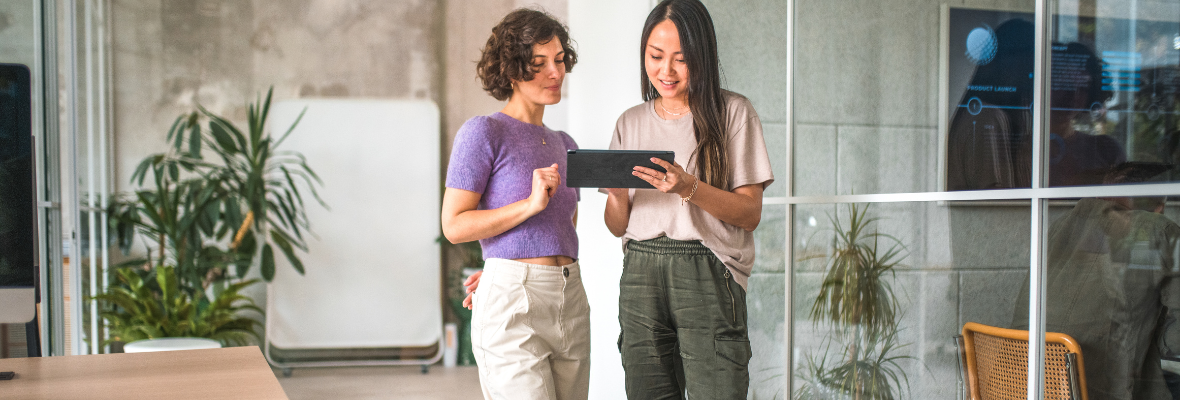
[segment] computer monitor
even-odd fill
[[[26,66],[17,64],[0,64],[0,323],[27,323],[35,318],[35,270],[37,243],[35,236],[35,188],[34,183],[30,71]]]

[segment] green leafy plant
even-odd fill
[[[142,187],[150,172],[155,188],[140,191],[111,205],[109,210],[122,248],[128,253],[136,230],[156,245],[156,262],[150,257],[132,262],[150,265],[174,262],[184,285],[195,288],[197,281],[203,287],[228,278],[228,266],[236,266],[238,278],[244,277],[252,264],[258,263],[264,280],[272,281],[275,271],[275,246],[284,254],[296,271],[302,274],[305,269],[295,250],[307,251],[304,235],[309,227],[305,211],[304,196],[296,182],[301,182],[320,205],[326,207],[315,188],[322,183],[301,153],[278,149],[302,119],[303,114],[277,139],[268,133],[265,125],[273,94],[272,88],[265,97],[248,106],[246,132],[227,120],[201,107],[196,111],[179,116],[168,131],[169,151],[144,158],[134,173],[131,181]],[[207,149],[215,155],[215,162],[207,161],[203,153]],[[228,249],[222,248],[228,239]]]
[[[234,303],[246,299],[237,293],[256,281],[242,281],[252,265],[259,264],[263,278],[269,282],[275,275],[275,246],[283,253],[300,275],[305,271],[296,251],[307,251],[304,237],[309,227],[299,181],[321,206],[325,206],[315,189],[321,182],[300,153],[279,150],[279,146],[293,132],[303,114],[277,139],[265,127],[274,89],[247,107],[247,128],[243,131],[225,118],[200,107],[195,111],[179,115],[167,133],[168,151],[146,157],[133,172],[132,181],[140,189],[117,197],[107,208],[121,249],[128,255],[137,236],[143,239],[147,256],[123,262],[112,272],[120,282],[96,297],[115,335],[112,340],[127,341],[159,337],[194,336],[215,338],[227,344],[246,343],[257,323],[239,316],[240,311],[261,311],[251,303],[239,306]],[[228,273],[235,266],[236,274]]]
[[[235,253],[222,250],[219,243],[226,235],[224,231],[218,232],[217,227],[225,217],[219,206],[227,193],[219,187],[219,182],[206,180],[199,177],[181,179],[177,165],[185,160],[170,154],[150,156],[141,163],[133,178],[142,187],[148,171],[152,171],[152,186],[132,193],[120,195],[108,208],[118,241],[125,254],[129,253],[135,234],[139,233],[146,243],[154,243],[155,249],[149,247],[145,257],[123,262],[120,266],[146,266],[144,278],[152,282],[154,274],[151,267],[164,264],[175,265],[182,287],[192,292],[202,291],[223,277],[229,264],[244,265],[249,263],[249,253]]]
[[[256,243],[262,245],[254,257],[260,257],[261,274],[267,282],[273,279],[275,270],[274,247],[278,247],[290,263],[300,274],[304,274],[304,267],[295,250],[307,251],[303,235],[309,227],[306,215],[304,198],[296,182],[301,180],[320,206],[327,207],[318,194],[315,186],[323,184],[301,153],[279,150],[280,146],[293,131],[306,111],[302,112],[280,137],[276,138],[266,132],[265,125],[269,113],[273,92],[273,87],[265,97],[248,106],[247,128],[244,132],[226,119],[200,107],[200,114],[209,119],[208,128],[201,140],[220,158],[223,166],[202,172],[207,180],[220,182],[232,201],[225,203],[226,210],[232,215],[246,211],[240,220],[234,240],[234,248],[244,245],[252,250]],[[174,142],[180,146],[184,141],[185,130],[180,129]],[[189,132],[190,154],[196,141]]]
[[[110,287],[106,293],[98,295],[93,298],[118,307],[100,313],[108,322],[112,337],[103,344],[114,341],[129,342],[138,340],[171,337],[198,337],[216,340],[227,346],[254,344],[260,341],[256,329],[262,325],[258,320],[243,316],[244,311],[263,312],[249,297],[239,294],[240,290],[258,281],[249,280],[231,284],[211,301],[201,302],[192,294],[181,289],[175,268],[170,266],[160,266],[155,269],[159,291],[153,290],[134,269],[126,267],[116,270],[120,285]]]
[[[826,324],[834,328],[843,357],[834,360],[829,358],[832,345],[831,337],[821,356],[810,356],[803,380],[805,384],[792,396],[798,399],[827,399],[890,400],[900,397],[903,381],[908,388],[908,377],[897,361],[912,357],[892,355],[897,349],[906,346],[897,342],[899,308],[898,299],[890,283],[905,256],[905,247],[895,237],[869,229],[880,219],[868,217],[869,206],[850,204],[848,208],[849,219],[846,226],[838,215],[828,215],[835,234],[820,290],[811,307],[809,318],[816,324]]]

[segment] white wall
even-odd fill
[[[638,59],[637,51],[642,25],[651,6],[650,2],[630,0],[569,0],[569,25],[579,53],[579,62],[567,79],[569,122],[568,131],[582,148],[607,148],[617,117],[628,108],[641,102],[636,80]],[[619,278],[622,270],[621,241],[611,235],[602,221],[606,197],[592,190],[583,190],[579,211],[580,260],[591,309],[592,342],[590,399],[625,399],[623,370],[616,342],[619,334],[618,313]]]

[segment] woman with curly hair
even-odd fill
[[[486,91],[496,99],[508,102],[499,113],[471,118],[457,132],[448,169],[441,219],[444,236],[453,243],[479,240],[485,257],[485,269],[466,282],[470,294],[464,304],[473,310],[471,339],[485,399],[586,399],[589,385],[589,306],[580,278],[577,237],[575,231],[578,191],[564,185],[567,150],[579,148],[565,132],[551,130],[542,123],[545,107],[560,102],[563,79],[577,62],[566,28],[547,13],[521,8],[510,13],[493,29],[476,69]]]

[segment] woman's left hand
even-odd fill
[[[664,168],[668,172],[664,172],[653,169],[640,166],[635,166],[632,174],[646,181],[662,192],[676,194],[683,198],[688,193],[691,191],[696,179],[693,175],[687,173],[679,164],[674,162],[670,163],[661,159],[655,158],[651,158],[652,162]]]

